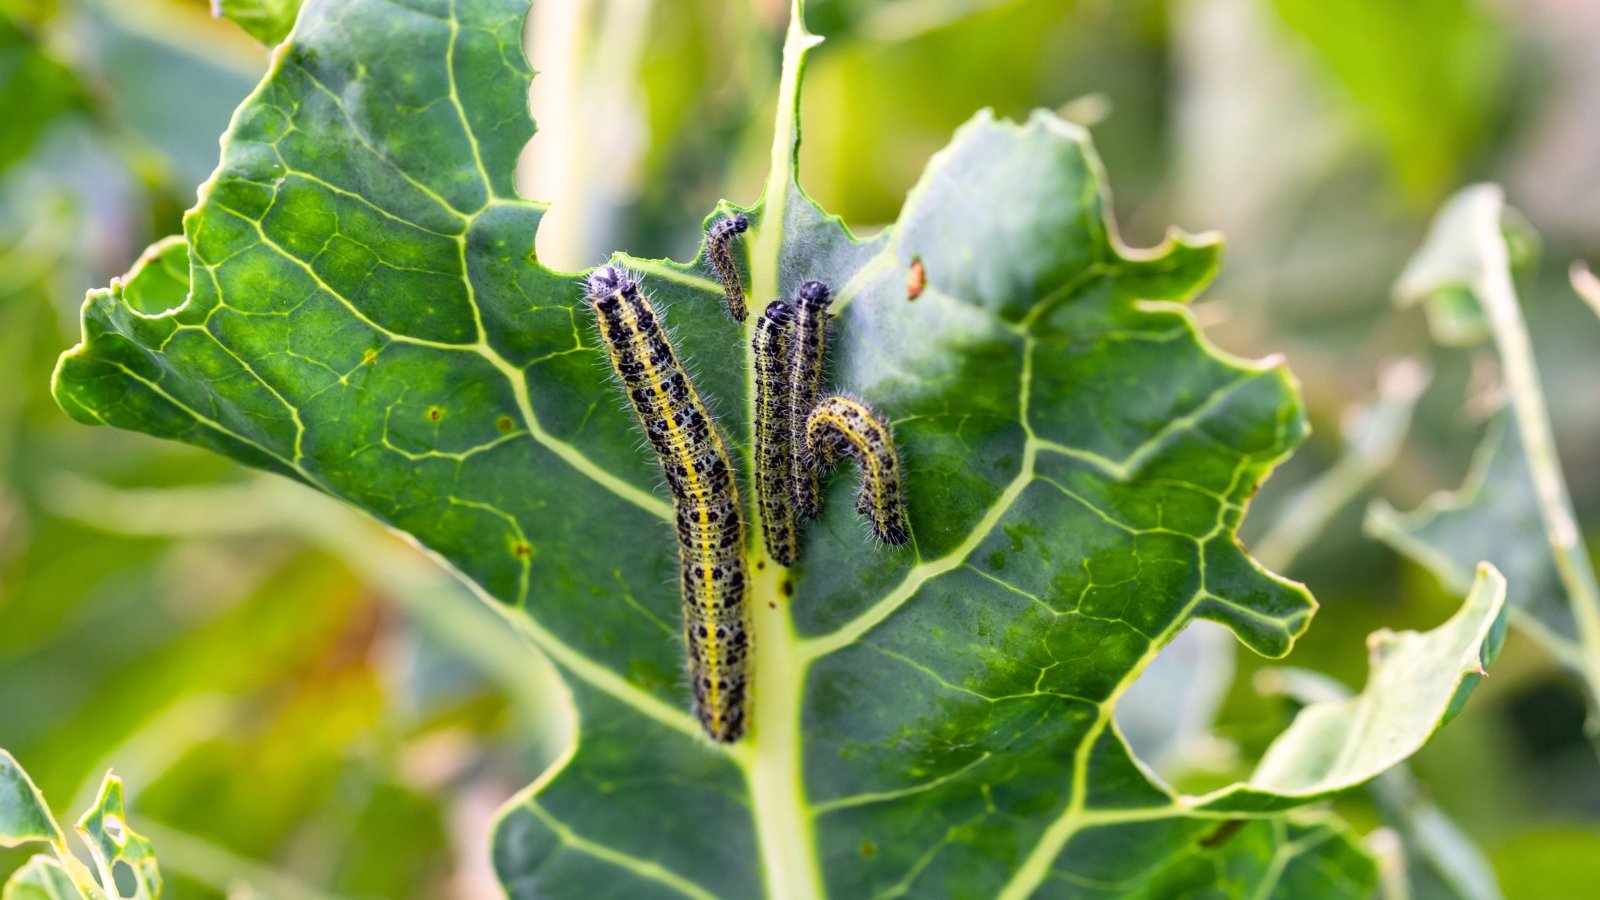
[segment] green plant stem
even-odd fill
[[[1581,673],[1592,700],[1600,702],[1600,589],[1580,534],[1562,470],[1527,330],[1511,276],[1509,252],[1500,229],[1503,196],[1499,188],[1481,188],[1478,201],[1489,207],[1473,218],[1473,239],[1483,262],[1473,287],[1488,319],[1502,363],[1511,406],[1522,437],[1541,514],[1558,574],[1568,595],[1582,646]],[[1590,715],[1590,737],[1600,736],[1600,722]]]
[[[786,569],[767,559],[752,579],[754,646],[759,649],[754,668],[754,727],[744,759],[769,900],[807,900],[824,896],[802,776],[800,723],[802,695],[809,658],[801,653],[781,585],[789,576]],[[792,187],[798,141],[799,81],[806,51],[820,41],[804,28],[801,0],[794,0],[784,49],[771,158],[771,174],[764,193],[760,223],[752,245],[751,261],[753,297],[778,297],[783,228]],[[749,389],[746,413],[753,422],[754,391]],[[757,561],[765,559],[765,548],[756,540]],[[758,508],[751,525],[759,533],[760,525]],[[747,468],[753,461],[753,448],[747,450]],[[753,366],[746,365],[749,380],[754,378]]]

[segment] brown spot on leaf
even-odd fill
[[[509,433],[515,428],[515,421],[509,416],[502,416],[497,419],[497,429],[502,433]]]
[[[914,301],[922,294],[926,286],[926,270],[921,257],[915,257],[912,262],[909,272],[907,291],[907,301]]]
[[[435,406],[428,409],[426,415],[429,421],[436,422],[441,421],[444,416],[444,411],[440,408]]]

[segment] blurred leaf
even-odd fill
[[[71,877],[57,860],[42,855],[33,857],[11,877],[0,894],[0,900],[81,900],[83,895],[75,888]]]
[[[273,45],[281,42],[289,34],[303,0],[212,0],[214,14],[233,20],[251,35],[264,44]]]
[[[0,846],[13,847],[32,842],[58,842],[62,837],[60,830],[44,801],[42,794],[10,753],[0,748]]]
[[[1395,301],[1403,307],[1422,305],[1434,340],[1444,346],[1473,346],[1493,338],[1493,329],[1478,298],[1484,266],[1484,250],[1471,232],[1474,206],[1480,206],[1479,195],[1469,191],[1456,195],[1439,213],[1435,224],[1398,279],[1394,289]],[[1539,254],[1539,238],[1523,217],[1503,205],[1497,227],[1499,252],[1507,274],[1533,268]]]
[[[1563,664],[1576,665],[1582,654],[1577,638],[1577,626],[1559,577],[1545,531],[1525,452],[1509,414],[1503,411],[1490,424],[1488,435],[1477,451],[1470,474],[1457,491],[1437,494],[1413,512],[1401,513],[1380,498],[1369,508],[1366,526],[1370,533],[1432,571],[1453,591],[1466,593],[1479,560],[1490,560],[1506,575],[1518,626],[1535,634]]]
[[[6,170],[28,153],[44,130],[61,114],[86,107],[86,95],[77,77],[69,67],[57,59],[39,43],[37,37],[4,12],[0,12],[0,108],[6,111],[6,125],[0,132],[0,172]]]
[[[1472,302],[1476,325],[1492,337],[1501,362],[1509,412],[1484,441],[1467,482],[1455,494],[1441,495],[1406,517],[1381,502],[1372,506],[1368,528],[1458,590],[1478,559],[1501,566],[1511,580],[1512,605],[1520,623],[1549,648],[1552,656],[1585,679],[1592,703],[1600,696],[1600,591],[1576,521],[1555,446],[1532,349],[1511,275],[1514,254],[1508,244],[1503,196],[1498,186],[1480,185],[1462,191],[1440,210],[1432,231],[1395,289],[1399,302],[1436,305],[1443,296],[1453,310]]]
[[[1183,306],[1215,273],[1218,244],[1177,234],[1152,251],[1128,251],[1106,225],[1102,173],[1084,132],[1042,112],[1022,126],[979,115],[929,167],[894,229],[861,243],[807,199],[794,179],[799,78],[812,37],[796,15],[787,39],[771,178],[743,252],[757,298],[784,296],[811,277],[837,288],[834,375],[892,417],[907,464],[914,543],[901,551],[865,551],[842,477],[807,537],[805,565],[789,572],[754,553],[754,730],[734,746],[708,746],[684,707],[669,509],[604,369],[573,277],[541,267],[530,252],[543,207],[516,198],[511,169],[533,129],[523,114],[529,75],[520,49],[523,0],[460,1],[444,16],[415,14],[392,4],[315,1],[224,139],[224,160],[184,224],[193,281],[183,307],[142,315],[128,297],[170,298],[177,266],[145,264],[87,301],[83,342],[61,358],[55,396],[74,417],[195,443],[342,498],[414,537],[466,576],[568,674],[580,728],[573,750],[506,809],[496,837],[496,865],[512,895],[585,895],[599,878],[618,891],[752,896],[762,892],[857,896],[882,891],[1025,895],[1052,879],[1137,882],[1204,846],[1250,890],[1272,890],[1303,850],[1326,845],[1335,858],[1303,869],[1309,890],[1361,895],[1372,867],[1333,827],[1276,819],[1249,826],[1243,842],[1215,839],[1221,822],[1291,809],[1367,780],[1412,752],[1458,708],[1496,644],[1500,583],[1488,572],[1457,618],[1434,633],[1387,639],[1368,692],[1352,704],[1306,710],[1249,781],[1202,797],[1179,797],[1144,774],[1111,725],[1115,702],[1166,642],[1197,617],[1223,623],[1258,653],[1286,654],[1314,608],[1304,590],[1257,567],[1233,537],[1251,493],[1305,432],[1298,400],[1282,367],[1229,359],[1208,346]],[[698,266],[620,257],[655,289],[704,392],[747,411],[747,340]],[[747,463],[751,422],[735,415],[728,436]],[[907,295],[913,261],[925,267],[925,290]]]
[[[1503,24],[1495,20],[1489,6],[1472,0],[1411,0],[1399,3],[1364,0],[1274,0],[1282,20],[1310,43],[1385,143],[1390,163],[1410,196],[1428,203],[1458,177],[1464,160],[1471,159],[1489,133],[1496,112],[1508,57]]]
[[[159,900],[161,885],[153,850],[147,841],[127,828],[123,807],[121,780],[107,772],[96,806],[81,819],[77,827],[98,867],[99,879],[66,848],[65,837],[36,787],[8,751],[0,749],[0,847],[33,842],[49,843],[57,859],[38,856],[13,875],[4,888],[3,900],[42,900],[60,898],[99,900],[128,897],[119,891],[117,873],[126,869],[134,885],[133,900]]]
[[[78,822],[77,829],[87,845],[100,873],[101,881],[114,896],[136,900],[156,900],[161,896],[162,880],[151,843],[128,826],[123,800],[123,784],[120,778],[108,772],[103,781],[95,804]],[[117,888],[117,873],[125,868],[131,875],[134,893],[130,896]]]

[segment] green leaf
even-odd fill
[[[0,748],[0,846],[14,847],[33,842],[58,842],[62,840],[62,834],[36,786],[10,753]]]
[[[123,799],[123,781],[109,771],[104,778],[94,806],[80,819],[76,827],[83,838],[100,873],[100,881],[114,896],[127,897],[116,889],[115,871],[124,866],[131,872],[134,889],[133,900],[154,900],[161,895],[162,881],[153,848],[148,840],[131,829],[127,822]]]
[[[1431,801],[1422,787],[1403,764],[1397,765],[1367,785],[1385,822],[1399,842],[1399,870],[1393,874],[1403,880],[1403,890],[1395,894],[1386,889],[1383,896],[1469,900],[1496,900],[1500,893],[1494,870],[1470,838]],[[1347,703],[1351,692],[1337,681],[1315,672],[1289,668],[1262,671],[1256,680],[1265,693],[1282,694],[1302,704]]]
[[[212,0],[213,14],[228,18],[236,23],[263,44],[272,45],[280,43],[289,35],[303,0]]]
[[[836,288],[831,384],[863,397],[893,420],[906,471],[913,542],[897,551],[865,545],[844,477],[830,484],[825,515],[808,530],[802,566],[784,571],[751,546],[755,652],[753,733],[735,746],[709,746],[685,709],[673,540],[656,470],[611,382],[576,278],[539,265],[533,238],[544,208],[515,196],[511,170],[533,127],[522,113],[530,75],[519,47],[526,0],[313,0],[224,139],[223,160],[185,222],[190,296],[169,312],[171,266],[147,264],[86,300],[83,342],[61,358],[55,396],[73,417],[198,444],[337,496],[413,537],[466,578],[565,673],[578,723],[574,746],[505,810],[495,837],[496,866],[512,896],[586,895],[600,882],[619,893],[738,897],[949,893],[1022,897],[1049,883],[1130,882],[1176,865],[1234,818],[1265,819],[1207,855],[1254,890],[1271,887],[1307,842],[1336,850],[1327,892],[1362,894],[1371,866],[1332,831],[1273,815],[1373,777],[1440,726],[1473,683],[1455,664],[1482,656],[1499,606],[1491,584],[1444,636],[1400,639],[1377,670],[1419,679],[1406,701],[1363,700],[1370,722],[1335,743],[1349,758],[1332,765],[1293,728],[1254,781],[1199,798],[1177,797],[1131,758],[1111,721],[1117,701],[1165,644],[1197,618],[1220,622],[1261,654],[1287,654],[1315,607],[1305,590],[1258,567],[1233,537],[1252,492],[1306,432],[1299,400],[1281,363],[1233,360],[1207,345],[1184,306],[1216,272],[1219,240],[1176,234],[1150,252],[1123,248],[1106,222],[1103,173],[1084,132],[1042,112],[1023,125],[979,115],[932,161],[895,226],[861,242],[804,196],[794,178],[799,82],[811,36],[796,13],[786,42],[771,177],[741,251],[758,305],[816,277]],[[748,334],[724,313],[718,286],[699,265],[617,257],[643,276],[746,470],[751,460]],[[925,291],[906,289],[915,262],[926,271]],[[1393,739],[1370,749],[1347,742],[1371,734]]]
[[[1489,560],[1506,573],[1512,585],[1511,602],[1519,625],[1544,644],[1558,661],[1586,679],[1591,699],[1600,694],[1600,591],[1572,509],[1512,275],[1514,246],[1530,244],[1531,238],[1508,239],[1522,227],[1506,208],[1499,187],[1480,185],[1462,191],[1442,208],[1426,241],[1397,284],[1396,297],[1401,304],[1425,303],[1441,343],[1462,332],[1439,329],[1438,303],[1457,311],[1470,302],[1476,327],[1493,340],[1504,374],[1507,409],[1491,426],[1465,483],[1454,493],[1438,495],[1410,514],[1402,515],[1380,501],[1369,510],[1368,530],[1428,568],[1450,587],[1462,590],[1478,560]]]
[[[1359,840],[1334,817],[1312,813],[1300,813],[1279,819],[1251,822],[1227,821],[1205,836],[1189,853],[1174,856],[1170,865],[1149,874],[1143,883],[1110,885],[1110,890],[1132,897],[1182,897],[1186,898],[1371,896],[1376,873],[1372,860],[1360,849]],[[1060,887],[1095,887],[1064,880]]]
[[[69,851],[63,833],[36,786],[10,753],[0,748],[0,848],[36,842],[49,843],[57,859],[36,856],[6,884],[2,900],[60,897],[99,899],[120,896],[109,860],[122,859],[132,864],[140,887],[139,900],[159,897],[160,884],[152,849],[143,839],[126,831],[122,817],[121,782],[108,774],[98,805],[79,824],[79,832],[90,839],[90,849],[100,867],[100,879]],[[122,841],[134,847],[126,854],[119,852],[114,858],[101,856],[105,849],[95,842],[106,840],[119,831],[129,836]],[[153,883],[154,891],[144,890]]]
[[[189,292],[188,245],[182,236],[172,236],[156,243],[146,250],[127,276],[124,297],[130,308],[147,315],[156,315],[182,306]]]
[[[49,857],[40,855],[32,858],[12,875],[0,893],[0,900],[81,900],[82,894],[75,888],[71,877],[59,862]]]
[[[1288,729],[1274,741],[1248,783],[1203,798],[1202,808],[1240,810],[1290,806],[1284,799],[1322,796],[1366,781],[1408,758],[1437,730],[1457,714],[1498,653],[1504,638],[1506,581],[1497,570],[1486,564],[1479,566],[1477,577],[1460,611],[1443,625],[1427,633],[1378,631],[1367,639],[1371,669],[1367,686],[1358,697],[1313,704],[1305,708]]]

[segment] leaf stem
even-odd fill
[[[759,566],[753,567],[752,590],[754,641],[754,727],[750,740],[741,749],[769,900],[811,900],[825,896],[812,833],[812,816],[804,790],[801,735],[802,698],[810,657],[804,654],[794,631],[784,585],[792,576],[768,557],[758,539],[754,543]],[[757,302],[778,296],[784,224],[795,177],[800,79],[807,50],[821,40],[805,30],[802,0],[794,0],[784,49],[771,161],[771,175],[766,186],[751,253],[752,293]],[[752,510],[753,532],[760,532],[759,508]],[[753,392],[749,392],[746,412],[754,423]],[[747,448],[746,467],[753,472],[753,448]]]
[[[1476,201],[1484,206],[1472,220],[1472,236],[1483,264],[1475,279],[1474,289],[1489,321],[1504,370],[1505,383],[1524,445],[1537,499],[1558,573],[1568,594],[1582,645],[1581,673],[1593,701],[1600,702],[1600,590],[1576,521],[1561,467],[1527,329],[1511,277],[1510,255],[1500,228],[1504,193],[1496,186],[1479,187]],[[1592,739],[1600,723],[1591,714],[1590,727]]]

